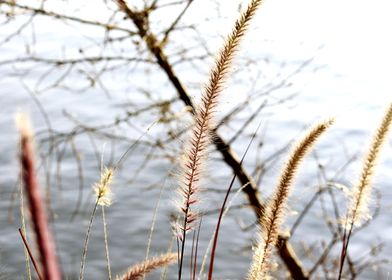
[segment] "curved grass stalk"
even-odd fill
[[[210,261],[210,265],[208,275],[208,280],[212,280],[212,278],[214,267],[214,263],[217,244],[219,233],[221,223],[226,210],[226,205],[228,201],[229,194],[230,194],[234,183],[237,176],[238,175],[234,174],[228,188],[220,210],[216,227],[214,233],[214,235],[212,247]],[[261,123],[260,123],[257,128],[255,133],[253,135],[241,159],[240,164],[241,166],[255,138],[260,127]]]
[[[348,247],[354,226],[359,225],[365,220],[369,219],[368,208],[369,201],[372,188],[372,181],[379,156],[383,145],[387,137],[392,121],[392,104],[390,104],[382,120],[382,121],[373,138],[368,152],[364,159],[362,170],[359,180],[350,193],[351,199],[348,209],[348,212],[344,221],[344,231],[338,279],[341,279],[343,269]]]
[[[200,269],[199,274],[197,279],[202,279],[202,276],[207,262],[207,258],[209,253],[210,252],[213,245],[214,237],[216,233],[216,229],[214,229],[214,231],[209,242],[204,254]],[[233,195],[232,197],[227,204],[227,206],[224,211],[222,218],[223,218],[226,216],[230,209],[232,204],[247,185],[244,185],[238,189]]]
[[[112,275],[111,271],[110,258],[108,242],[108,237],[107,224],[105,214],[105,206],[102,205],[101,208],[102,212],[102,216],[104,235],[105,250],[107,269],[108,275],[108,279],[111,280],[112,280]]]
[[[84,272],[87,254],[88,246],[89,239],[93,221],[95,216],[96,211],[98,206],[98,200],[97,200],[94,206],[92,213],[90,217],[90,220],[86,234],[85,241],[84,243],[82,257],[80,270],[79,279],[82,280],[84,279]]]
[[[299,142],[295,144],[290,156],[281,174],[278,185],[272,198],[267,205],[266,209],[266,213],[261,223],[263,227],[260,233],[260,239],[254,253],[251,267],[247,279],[252,280],[258,280],[267,278],[270,256],[271,258],[272,248],[277,243],[279,229],[284,219],[287,201],[293,185],[294,180],[301,162],[303,159],[309,152],[317,140],[329,127],[333,123],[333,119],[328,120],[317,124],[311,128]]]

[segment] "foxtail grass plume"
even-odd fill
[[[270,264],[270,259],[272,251],[272,247],[276,245],[279,229],[283,221],[285,214],[287,201],[293,185],[294,180],[298,170],[298,168],[303,159],[313,146],[318,138],[332,125],[334,119],[330,119],[317,124],[311,128],[309,130],[301,140],[294,145],[292,151],[288,160],[282,171],[278,184],[274,194],[266,207],[265,216],[260,219],[262,219],[261,223],[262,227],[260,230],[260,239],[254,253],[251,267],[248,276],[248,280],[258,280],[268,278],[268,271]]]
[[[250,20],[254,17],[256,10],[263,0],[253,0],[245,11],[243,11],[240,17],[236,22],[233,30],[226,40],[215,62],[215,65],[210,74],[209,81],[204,90],[201,101],[196,110],[195,123],[190,135],[185,151],[185,158],[182,163],[182,173],[180,177],[182,180],[182,185],[180,189],[180,193],[183,197],[183,201],[180,206],[180,210],[185,213],[185,222],[181,226],[184,231],[191,229],[191,221],[196,221],[197,215],[190,210],[190,206],[197,202],[198,184],[203,163],[205,160],[206,149],[210,141],[210,130],[213,126],[213,119],[219,96],[223,88],[224,83],[227,79],[232,61],[239,47],[240,42],[244,35],[248,27]]]
[[[203,92],[200,104],[196,108],[194,118],[195,122],[185,149],[185,159],[182,163],[181,185],[179,191],[182,198],[179,207],[183,215],[178,226],[180,234],[179,238],[182,242],[179,257],[180,261],[179,268],[179,279],[181,279],[181,275],[183,258],[187,231],[193,229],[195,223],[198,219],[198,215],[194,208],[198,200],[197,195],[199,191],[199,182],[202,170],[202,166],[206,159],[206,152],[210,139],[210,131],[213,126],[213,120],[216,107],[218,103],[218,98],[223,89],[224,84],[228,77],[229,71],[234,57],[239,48],[240,43],[245,34],[251,19],[253,18],[257,9],[263,0],[252,0],[246,10],[242,12],[231,33],[226,39],[223,47],[220,51],[210,74],[209,80]]]
[[[144,275],[156,269],[173,264],[177,259],[177,254],[175,253],[168,253],[157,257],[155,257],[147,260],[141,263],[135,265],[129,268],[127,272],[125,272],[122,276],[118,276],[115,280],[139,280],[143,279]]]
[[[377,130],[372,140],[370,148],[366,156],[365,156],[359,181],[354,187],[350,195],[351,199],[348,210],[348,214],[346,222],[346,226],[351,227],[351,225],[360,225],[361,223],[369,218],[368,209],[368,205],[372,184],[371,184],[381,149],[387,137],[392,121],[392,104],[390,104],[384,116],[379,128]]]
[[[347,214],[343,220],[344,228],[343,238],[338,279],[341,280],[344,265],[347,254],[348,247],[354,226],[358,226],[362,223],[370,218],[368,211],[368,207],[372,186],[372,180],[374,176],[374,173],[380,153],[382,147],[385,141],[392,122],[392,102],[386,111],[382,121],[374,136],[369,150],[366,156],[365,156],[361,174],[358,183],[353,188],[350,194],[350,201]]]
[[[94,184],[94,191],[97,197],[97,204],[99,205],[106,206],[110,206],[112,202],[112,196],[111,185],[113,177],[114,169],[112,168],[105,168],[101,173],[99,182]]]

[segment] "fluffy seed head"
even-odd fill
[[[26,114],[18,112],[15,116],[15,120],[17,127],[21,133],[22,136],[31,139],[33,136],[32,128],[31,123],[29,119]]]
[[[112,197],[111,184],[113,176],[114,171],[113,168],[105,168],[103,172],[101,172],[100,182],[94,184],[94,191],[96,195],[98,204],[104,206],[110,206],[112,202]]]
[[[128,271],[121,276],[116,278],[116,280],[138,280],[143,279],[143,276],[148,273],[156,269],[172,264],[176,261],[177,261],[177,254],[173,253],[168,253],[163,255],[149,259],[141,263],[135,265],[129,268]]]
[[[259,241],[254,253],[252,264],[249,272],[248,279],[253,280],[266,279],[268,275],[268,271],[270,266],[270,259],[272,248],[276,244],[278,237],[279,229],[284,219],[287,201],[299,166],[303,159],[313,146],[318,138],[332,125],[334,119],[328,119],[313,126],[297,144],[295,144],[288,160],[282,171],[278,184],[274,194],[268,203],[265,211],[265,215],[262,218]]]
[[[372,180],[374,176],[374,172],[380,153],[382,147],[387,137],[392,121],[392,104],[390,104],[385,114],[381,123],[374,136],[369,150],[366,156],[365,156],[361,174],[358,183],[354,187],[350,195],[350,202],[348,215],[345,220],[345,224],[348,229],[354,225],[359,225],[370,218],[368,207],[371,192]]]

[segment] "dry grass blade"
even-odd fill
[[[370,148],[366,156],[365,156],[359,181],[354,187],[351,192],[351,200],[348,209],[348,213],[344,220],[344,233],[339,272],[339,280],[342,276],[342,272],[352,231],[355,225],[359,225],[364,221],[369,220],[368,207],[372,187],[371,183],[380,153],[382,147],[385,141],[392,122],[392,104],[390,104],[377,131],[372,140]]]
[[[29,208],[33,225],[43,273],[43,278],[56,280],[61,279],[61,276],[56,254],[54,241],[49,228],[46,215],[39,188],[37,177],[35,170],[35,160],[33,144],[33,134],[30,123],[26,116],[22,115],[17,115],[17,124],[20,132],[21,150],[21,156],[22,176],[29,203]]]
[[[294,147],[292,152],[281,174],[277,188],[272,198],[267,205],[265,217],[263,217],[260,241],[254,253],[253,259],[249,274],[247,279],[256,280],[264,279],[267,277],[270,255],[271,257],[272,247],[276,245],[279,229],[284,217],[287,201],[299,166],[305,156],[311,149],[317,140],[327,129],[333,122],[333,118],[313,126],[310,130]]]
[[[143,278],[145,274],[146,274],[156,269],[172,264],[176,261],[177,261],[177,254],[175,253],[168,253],[145,261],[136,265],[135,265],[128,269],[128,271],[121,276],[116,278],[116,280],[139,280]]]

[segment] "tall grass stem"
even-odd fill
[[[105,251],[107,267],[108,277],[109,280],[112,280],[111,266],[110,262],[110,258],[108,242],[108,235],[107,224],[105,214],[105,207],[103,204],[101,207],[102,211],[102,215],[103,225],[104,235]]]
[[[86,260],[88,247],[89,237],[90,239],[90,234],[93,222],[98,205],[99,200],[97,200],[94,206],[90,219],[88,227],[86,234],[85,240],[83,248],[81,263],[80,270],[79,279],[82,280],[84,279],[84,273]]]

